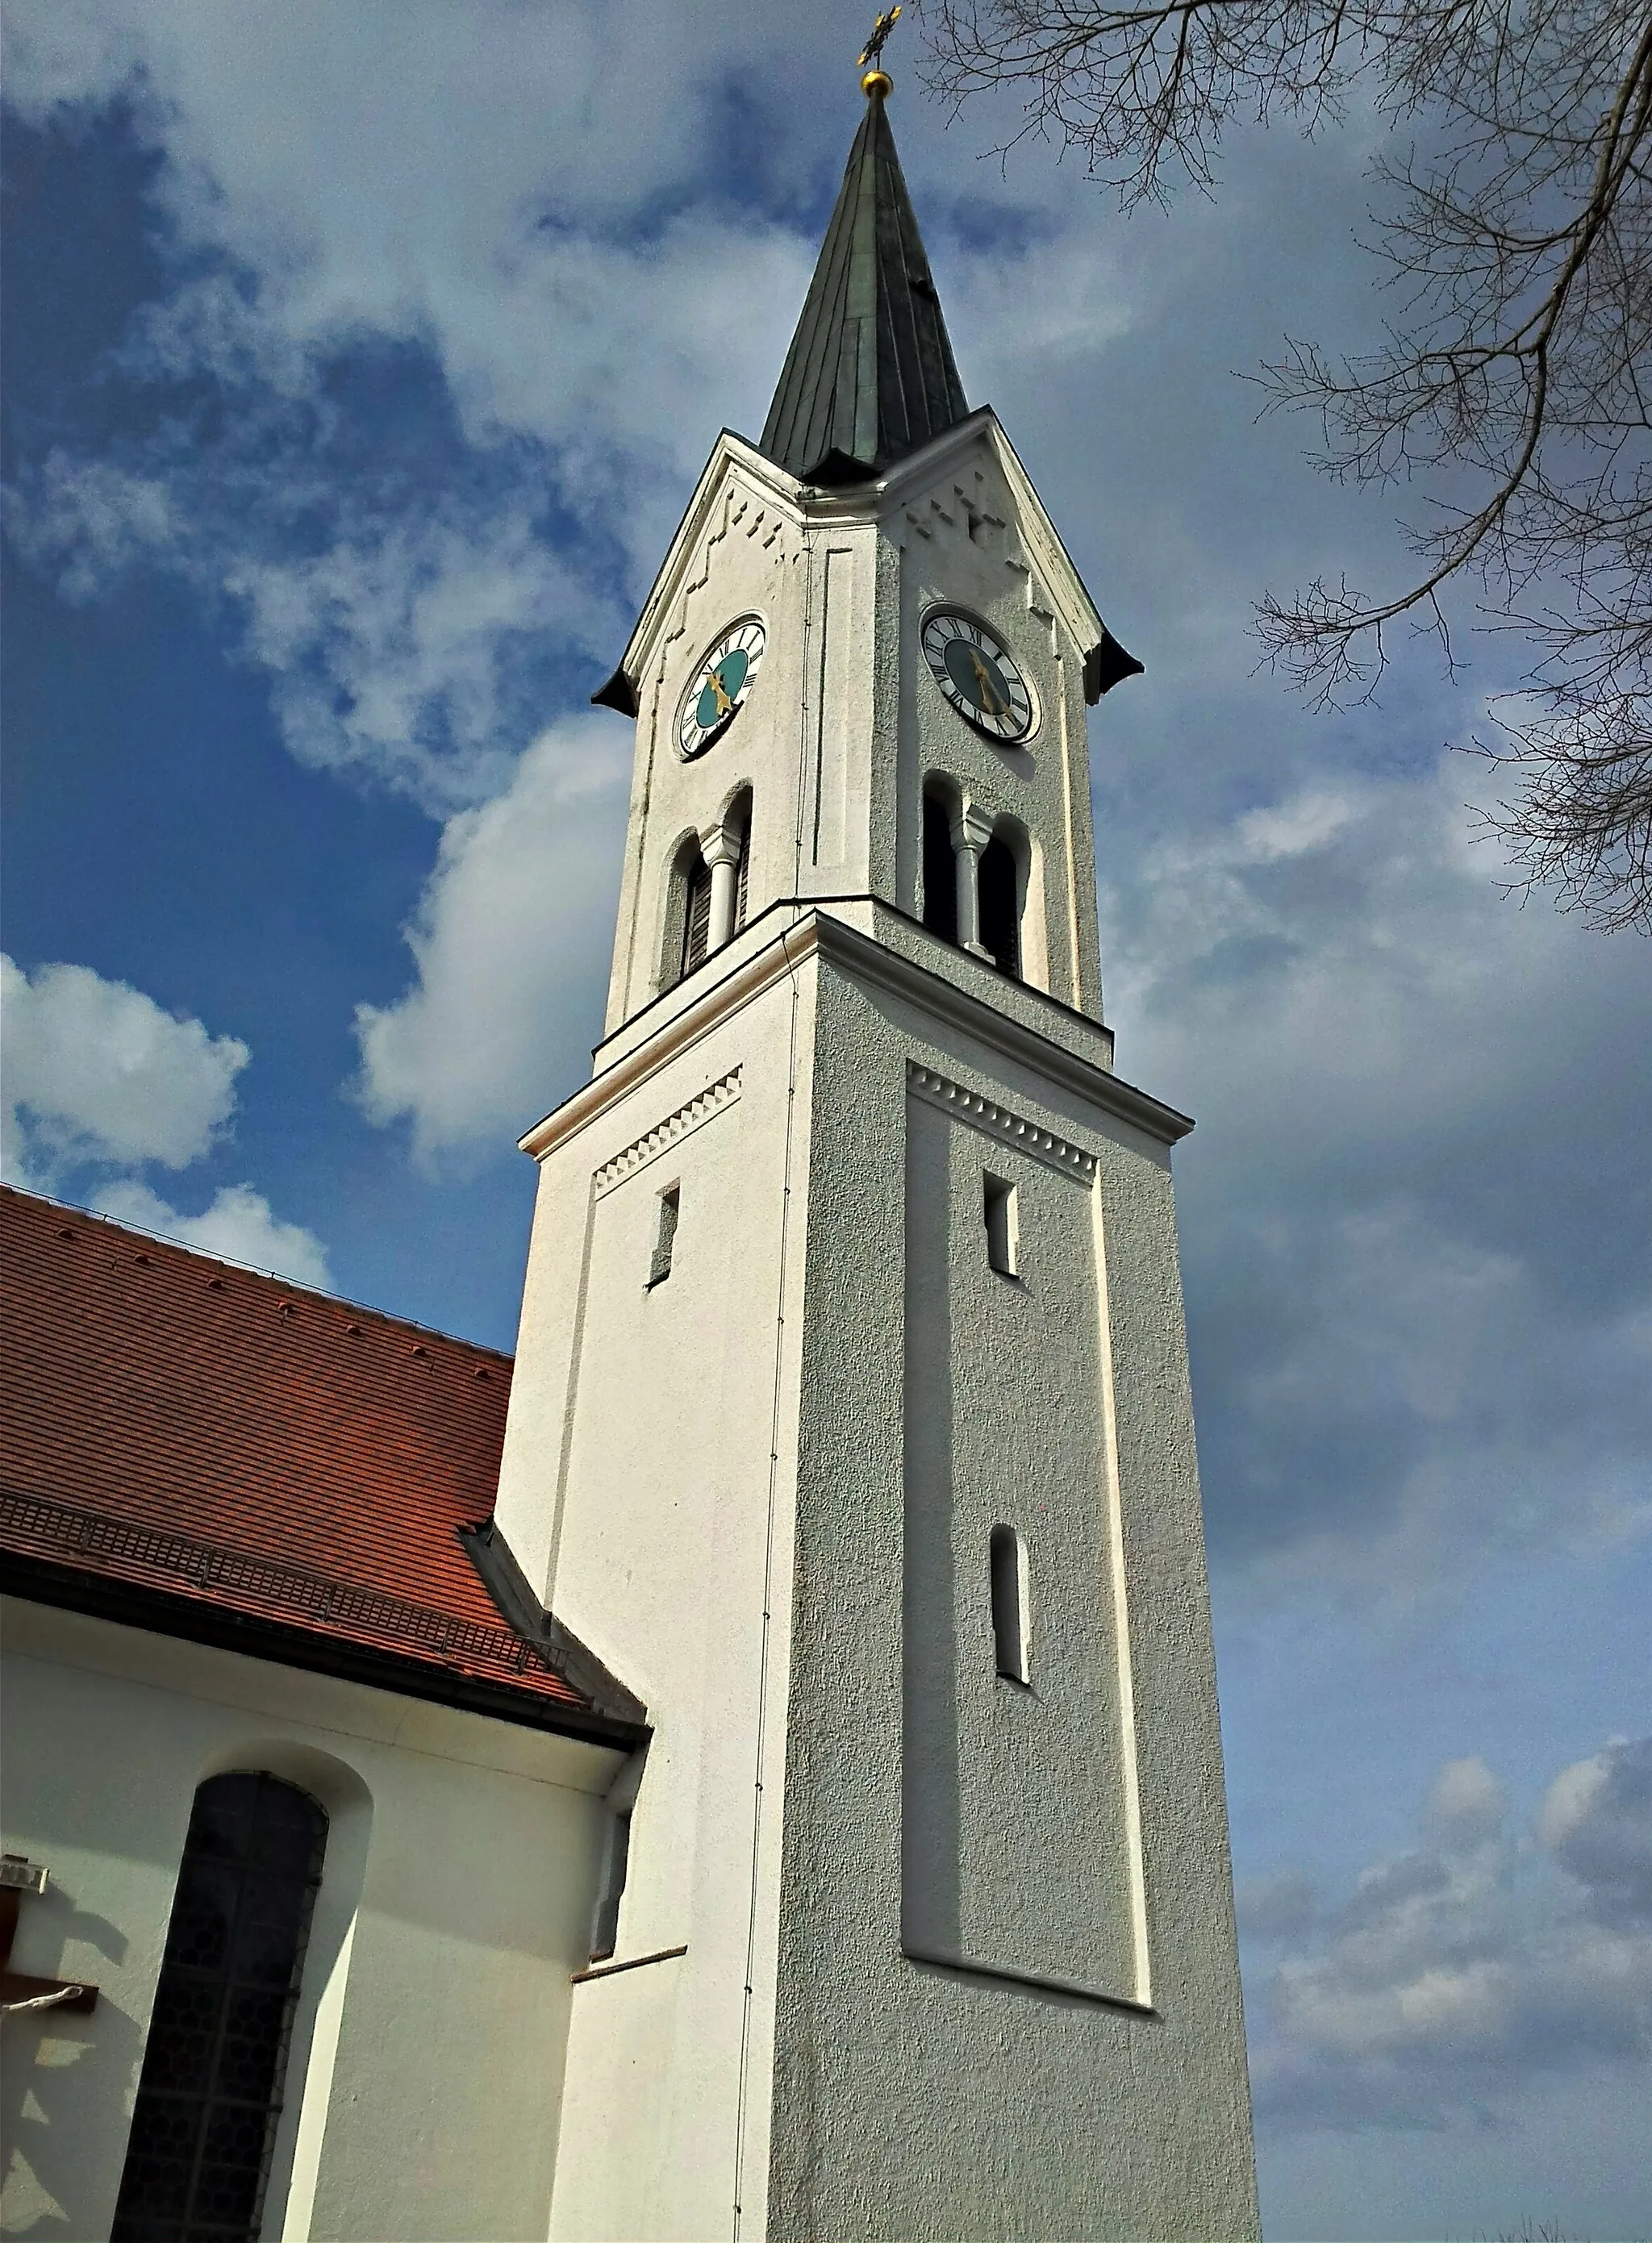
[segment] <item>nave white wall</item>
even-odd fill
[[[49,1868],[49,1894],[23,1901],[13,1963],[21,1971],[93,1979],[101,1991],[91,2015],[7,2020],[1,2219],[9,2236],[91,2239],[109,2232],[191,1802],[203,1778],[233,1768],[266,1768],[308,1788],[329,1811],[328,1847],[306,1966],[263,2233],[285,2239],[542,2239],[548,2229],[573,1971],[584,1964],[616,1752],[8,1598],[3,1604],[3,1846]]]

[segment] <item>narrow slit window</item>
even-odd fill
[[[296,1788],[264,1773],[236,1773],[209,1779],[196,1793],[168,1929],[111,2233],[118,2243],[251,2243],[258,2236],[309,1923],[325,1850],[328,1819],[318,1802]]]
[[[671,1272],[674,1243],[680,1208],[680,1187],[674,1185],[659,1194],[657,1203],[657,1230],[647,1284],[650,1290],[667,1279]]]
[[[606,1868],[593,1933],[590,1959],[595,1963],[610,1959],[617,1950],[619,1912],[627,1878],[631,1815],[628,1810],[612,1815]]]
[[[1018,1274],[1018,1222],[1016,1186],[988,1172],[983,1177],[985,1223],[989,1265],[994,1270],[1012,1278]]]
[[[991,1609],[997,1674],[1025,1686],[1030,1683],[1030,1619],[1028,1567],[1025,1546],[1018,1532],[1006,1524],[994,1526],[989,1539],[989,1575]]]

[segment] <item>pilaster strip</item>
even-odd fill
[[[941,1109],[959,1115],[987,1133],[999,1135],[1035,1159],[1089,1185],[1094,1181],[1097,1164],[1096,1156],[967,1088],[913,1061],[908,1062],[909,1088]]]
[[[642,1168],[739,1097],[741,1068],[737,1066],[604,1163],[596,1173],[593,1181],[594,1194],[600,1198],[627,1176]]]

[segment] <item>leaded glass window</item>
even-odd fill
[[[306,1943],[326,1844],[327,1817],[319,1803],[299,1788],[266,1774],[239,1773],[211,1778],[197,1792],[182,1861],[136,2102],[111,2243],[254,2243],[259,2232]]]

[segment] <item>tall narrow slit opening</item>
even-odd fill
[[[673,1183],[658,1195],[656,1236],[646,1286],[651,1290],[669,1277],[671,1271],[675,1238],[680,1208],[680,1187]]]
[[[1016,1186],[988,1172],[983,1176],[984,1217],[989,1267],[1001,1274],[1013,1277],[1018,1275],[1018,1224]]]
[[[997,1675],[1026,1687],[1030,1683],[1030,1622],[1028,1566],[1025,1545],[1017,1531],[1004,1523],[994,1526],[989,1537],[989,1578],[992,1620]]]

